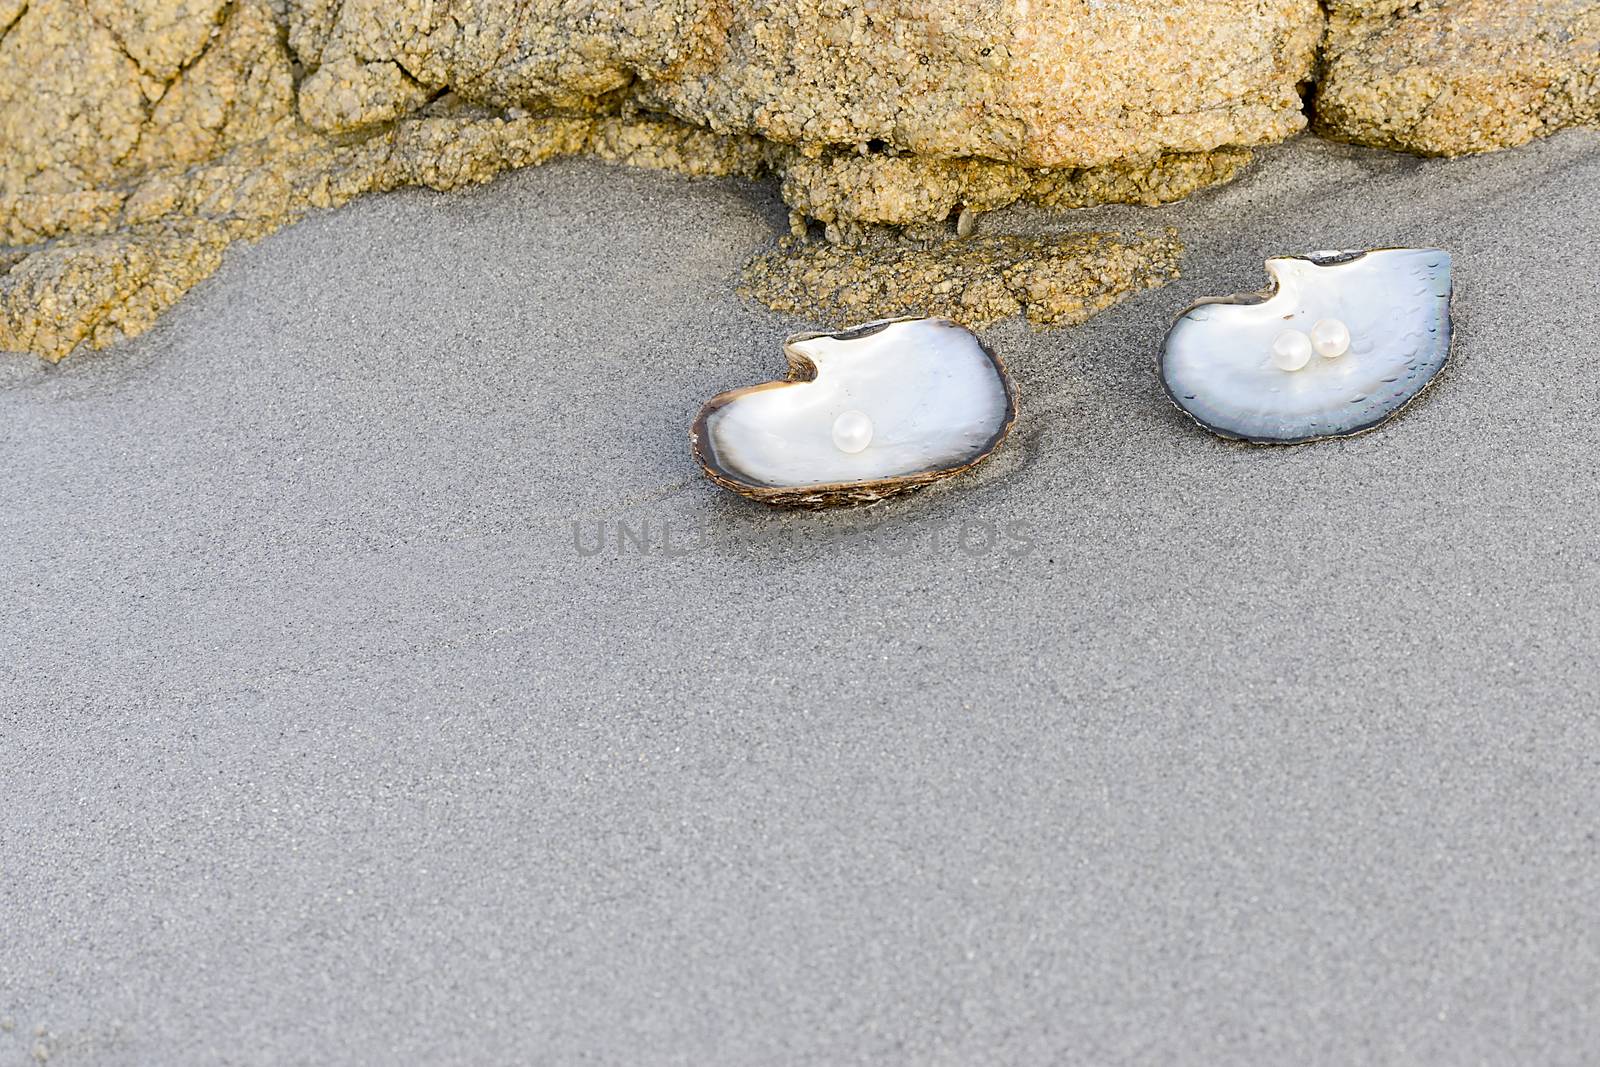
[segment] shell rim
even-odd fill
[[[1190,313],[1203,307],[1221,305],[1253,305],[1267,302],[1279,293],[1280,287],[1277,279],[1269,273],[1270,287],[1266,289],[1198,300],[1183,308],[1174,318],[1164,335],[1156,366],[1158,380],[1166,397],[1181,413],[1207,432],[1228,441],[1260,446],[1293,446],[1355,437],[1377,429],[1397,417],[1431,389],[1451,364],[1455,343],[1454,298],[1455,293],[1454,256],[1447,249],[1394,246],[1371,249],[1343,251],[1327,257],[1315,254],[1271,255],[1263,264],[1276,260],[1304,260],[1319,266],[1334,266],[1357,261],[1375,253],[1406,251],[1436,251],[1451,256],[1452,265],[1450,291],[1446,302],[1445,323],[1447,331],[1444,357],[1436,371],[1403,403],[1372,421],[1344,432],[1292,438],[1267,438],[1247,436],[1212,425],[1185,407],[1170,387],[1166,373],[1168,347],[1173,332]]]
[[[1003,358],[972,329],[944,316],[909,315],[877,320],[836,331],[807,331],[788,335],[782,348],[789,363],[788,377],[719,393],[700,407],[689,432],[692,453],[705,472],[717,485],[752,499],[770,502],[806,497],[822,497],[880,493],[884,497],[960,474],[978,465],[997,451],[1012,429],[1017,413],[1015,389]],[[973,457],[960,465],[905,475],[859,481],[816,483],[792,486],[759,485],[745,481],[726,469],[709,453],[706,423],[712,414],[742,397],[767,390],[783,388],[814,380],[817,372],[813,361],[792,349],[795,344],[818,338],[853,340],[873,335],[899,322],[939,322],[965,331],[976,343],[998,373],[1007,405],[999,428]]]

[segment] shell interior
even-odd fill
[[[1275,293],[1202,302],[1184,313],[1166,336],[1160,367],[1163,386],[1174,402],[1204,427],[1224,437],[1263,443],[1290,443],[1355,434],[1385,422],[1428,386],[1448,361],[1451,339],[1451,257],[1437,249],[1394,249],[1271,259],[1265,266],[1277,283]],[[1341,319],[1351,331],[1351,350],[1337,359],[1314,358],[1303,370],[1279,370],[1270,360],[1273,341],[1287,328],[1308,332],[1320,319]]]
[[[970,331],[947,319],[917,318],[873,323],[844,332],[796,335],[785,344],[792,371],[791,379],[720,395],[703,409],[694,432],[696,453],[707,470],[731,488],[762,490],[842,489],[908,480],[925,481],[966,468],[996,448],[1015,415],[1011,388],[1000,361]],[[859,452],[848,452],[836,445],[832,431],[841,414],[863,412],[871,422],[871,442]]]

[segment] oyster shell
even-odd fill
[[[1388,421],[1430,384],[1448,362],[1451,340],[1451,256],[1438,249],[1389,249],[1366,252],[1324,252],[1267,260],[1266,268],[1276,285],[1266,292],[1200,302],[1185,311],[1167,334],[1158,367],[1162,385],[1173,402],[1206,429],[1222,437],[1260,443],[1289,444],[1362,433]],[[1339,337],[1338,325],[1348,327],[1348,350],[1336,357],[1303,359],[1292,332]],[[1274,363],[1274,345],[1286,346],[1291,356]]]
[[[943,318],[904,318],[878,321],[839,332],[797,334],[785,341],[789,378],[718,395],[701,408],[689,435],[695,457],[714,482],[744,496],[778,506],[814,508],[874,502],[965,471],[989,456],[1005,438],[1015,418],[1014,392],[1002,360],[966,328]]]

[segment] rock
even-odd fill
[[[1012,0],[976,6],[949,0],[884,0],[880,7],[825,0],[499,0],[491,4],[299,0],[0,0],[0,246],[0,343],[54,357],[134,332],[216,266],[228,241],[261,236],[313,207],[333,206],[364,192],[418,182],[441,190],[486,180],[506,169],[573,154],[694,175],[778,175],[801,229],[813,218],[838,242],[858,242],[873,224],[937,228],[1020,199],[1066,207],[1113,200],[1158,204],[1235,175],[1250,158],[1243,147],[1286,137],[1303,124],[1295,86],[1309,74],[1323,19],[1315,0],[1138,0],[1110,6],[1076,0]],[[1025,262],[1049,266],[1057,261],[1027,252]]]
[[[444,189],[485,181],[509,167],[530,165],[584,150],[594,129],[591,119],[531,117],[513,121],[469,112],[411,118],[373,137],[342,145],[287,122],[262,141],[239,147],[203,164],[154,172],[118,199],[117,224],[57,238],[35,251],[9,256],[0,248],[0,350],[27,350],[57,360],[81,343],[97,348],[148,329],[157,315],[220,265],[223,251],[231,241],[264,236],[313,207],[335,207],[362,193],[418,184]]]
[[[736,4],[711,0],[530,0],[511,8],[448,3],[395,5],[384,0],[345,0],[334,19],[316,18],[327,38],[308,28],[292,39],[324,65],[301,88],[302,115],[321,130],[350,130],[394,117],[396,67],[424,90],[450,89],[481,105],[530,108],[585,107],[623,93],[641,106],[720,133],[757,135],[786,146],[852,146],[872,142],[927,157],[979,157],[1037,167],[1082,167],[1282,140],[1305,125],[1297,85],[1310,76],[1324,20],[1317,0],[1136,0],[1104,5],[1077,0],[1011,0],[977,5],[949,0],[891,0],[875,5],[839,0],[759,0]]]
[[[1420,4],[1381,0],[1332,0],[1325,64],[1316,98],[1317,132],[1330,138],[1428,155],[1453,156],[1520,145],[1568,126],[1600,119],[1600,3],[1595,0],[1438,0]]]
[[[1020,313],[1037,326],[1073,326],[1139,292],[1178,278],[1182,247],[1175,233],[1130,237],[1101,233],[1048,237],[986,236],[931,243],[883,238],[848,247],[786,239],[776,250],[756,257],[744,270],[742,292],[775,310],[798,314],[840,327],[875,319],[905,315],[943,316],[977,328]]]
[[[204,161],[233,146],[255,142],[269,135],[296,107],[292,65],[280,41],[280,30],[269,7],[261,2],[239,2],[230,17],[218,25],[207,20],[208,38],[188,55],[181,79],[175,66],[168,76],[169,84],[143,125],[134,160],[142,169]]]
[[[979,5],[949,0],[473,0],[0,0],[0,317],[0,343],[57,358],[79,343],[100,344],[135,331],[216,265],[229,241],[259,237],[313,209],[408,183],[445,189],[488,180],[504,170],[572,154],[693,175],[777,176],[798,236],[818,222],[833,247],[797,245],[772,261],[759,289],[780,303],[803,291],[848,296],[817,271],[888,285],[877,305],[924,301],[940,254],[966,279],[972,315],[1025,307],[1039,321],[1072,321],[1073,273],[1064,252],[985,238],[979,216],[1017,200],[1066,209],[1110,201],[1161,204],[1240,174],[1254,146],[1289,137],[1304,125],[1300,94],[1325,40],[1317,120],[1329,136],[1444,155],[1511,144],[1596,115],[1597,0],[1327,0],[1332,25],[1317,0],[1004,0]],[[1144,275],[1113,263],[1105,293],[1143,284],[1166,270],[1161,256]],[[931,246],[879,234],[885,224],[922,239],[960,232],[969,242]],[[1082,249],[1079,263],[1119,261],[1110,243]],[[1031,270],[1043,297],[1023,299]]]
[[[418,82],[394,61],[362,62],[346,57],[324,65],[308,79],[305,91],[300,95],[300,114],[311,127],[328,133],[342,133],[383,124],[413,113],[437,94]]]
[[[232,5],[118,4],[105,0],[37,0],[23,8],[0,37],[0,142],[8,148],[0,157],[0,243],[26,244],[66,232],[102,232],[120,224],[118,212],[131,187],[151,171],[205,161],[238,145],[259,142],[293,113],[293,69],[269,0],[240,0]]]
[[[134,227],[109,235],[67,237],[16,264],[0,278],[0,350],[28,350],[47,355],[63,354],[85,341],[97,348],[148,329],[159,315],[193,285],[216,270],[229,237],[217,225],[195,219],[182,226]]]
[[[0,198],[8,200],[27,192],[58,196],[94,190],[122,176],[120,162],[136,148],[149,105],[148,91],[159,96],[162,85],[146,76],[109,28],[97,21],[83,2],[44,1],[22,5],[0,37],[0,146]],[[63,213],[74,218],[92,216],[98,212],[73,210]]]
[[[1253,154],[1247,149],[1226,149],[1215,152],[1165,156],[1149,163],[1104,165],[1092,168],[1039,169],[979,159],[932,159],[916,156],[866,155],[831,153],[815,160],[801,155],[781,161],[783,199],[793,210],[818,221],[905,225],[944,220],[962,208],[988,212],[1022,200],[1051,207],[1074,208],[1106,203],[1134,203],[1152,206],[1177,201],[1199,189],[1231,180],[1249,164]]]
[[[759,137],[719,135],[703,128],[655,116],[639,115],[631,117],[609,116],[596,119],[585,153],[608,163],[669,171],[691,177],[759,177],[786,166],[792,153]]]

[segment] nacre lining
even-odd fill
[[[726,487],[759,499],[810,506],[877,499],[967,468],[991,453],[1009,429],[1015,412],[1010,384],[1000,360],[963,327],[944,319],[915,318],[880,322],[837,333],[796,335],[785,346],[792,378],[721,395],[704,407],[691,434],[696,455],[710,475]]]
[[[1163,386],[1173,401],[1205,428],[1225,437],[1263,443],[1293,443],[1362,432],[1391,418],[1435,378],[1448,360],[1451,337],[1451,257],[1436,248],[1370,251],[1269,259],[1267,269],[1278,285],[1273,292],[1207,301],[1186,310],[1166,336],[1159,367]],[[1289,374],[1274,363],[1274,345],[1287,330],[1301,331],[1319,352],[1337,350],[1342,339],[1328,324],[1337,321],[1349,333],[1348,347],[1339,355],[1315,359]]]

